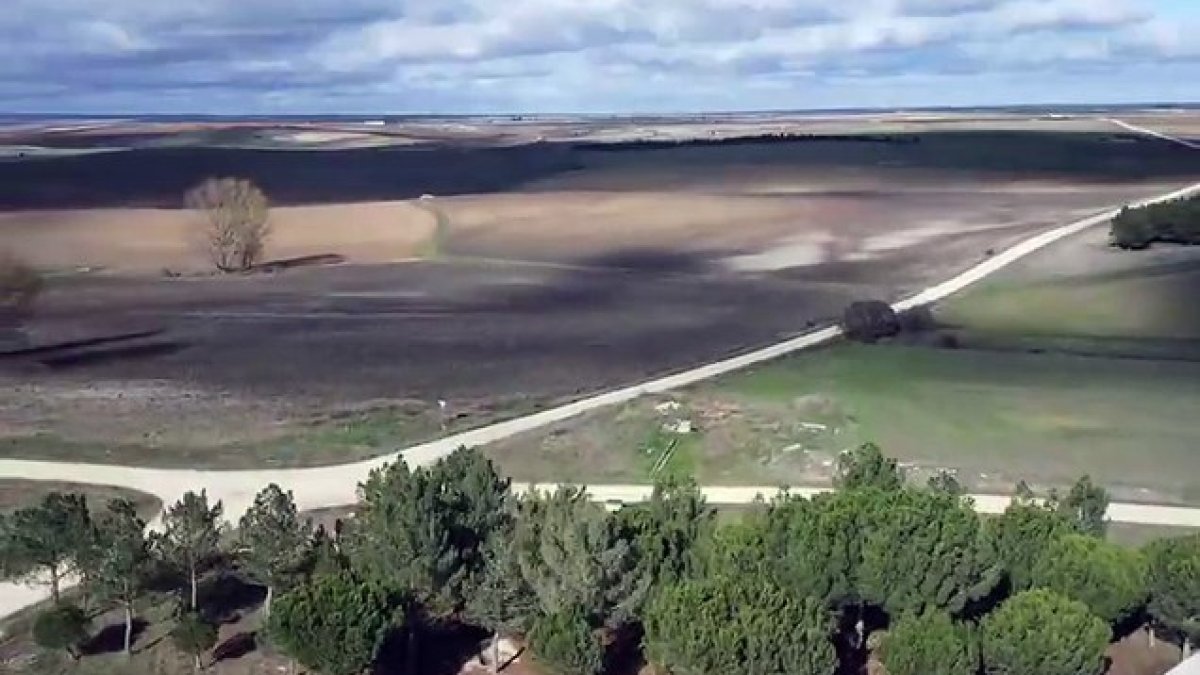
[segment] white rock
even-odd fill
[[[687,434],[693,432],[693,425],[691,421],[686,419],[684,420],[679,420],[665,424],[663,428],[667,431],[680,434]]]
[[[654,406],[656,411],[661,414],[666,414],[677,410],[680,408],[680,404],[675,401],[665,401]]]

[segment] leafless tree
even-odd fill
[[[198,212],[202,218],[202,241],[212,262],[219,271],[228,272],[248,270],[261,260],[270,230],[268,201],[264,193],[249,180],[234,178],[210,178],[188,191],[185,197],[185,206]]]
[[[29,265],[11,252],[0,250],[0,343],[4,342],[5,338],[15,336],[20,338],[22,334],[20,330],[22,322],[30,315],[35,300],[43,287],[42,277]]]

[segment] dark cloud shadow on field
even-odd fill
[[[260,185],[277,205],[410,199],[424,194],[447,195],[490,193],[516,189],[532,181],[594,167],[650,169],[721,167],[736,163],[767,167],[876,171],[909,169],[1096,180],[1117,180],[1194,176],[1200,172],[1194,151],[1168,142],[1120,134],[1048,133],[981,131],[909,135],[917,142],[841,142],[813,137],[728,145],[699,142],[659,148],[625,144],[584,149],[565,143],[541,143],[508,147],[474,147],[454,145],[327,150],[268,150],[204,147],[139,149],[0,163],[0,208],[19,209],[134,206],[180,207],[185,191],[208,176],[247,177]],[[665,189],[668,183],[632,181],[627,189]]]
[[[127,206],[182,208],[184,192],[208,177],[233,176],[251,179],[278,205],[377,201],[415,198],[424,194],[449,195],[502,191],[527,181],[575,168],[571,155],[564,149],[528,146],[505,148],[378,148],[316,151],[294,150],[281,151],[220,148],[139,149],[17,162],[0,163],[0,209],[46,209]]]
[[[903,336],[910,343],[932,346],[1007,352],[1053,353],[1131,359],[1200,362],[1200,304],[1195,301],[1200,292],[1200,260],[1189,261],[1149,262],[1124,269],[1104,271],[1033,282],[1030,288],[1055,287],[1068,289],[1075,286],[1086,289],[1097,284],[1134,282],[1129,297],[1114,296],[1117,311],[1146,311],[1146,305],[1160,314],[1161,325],[1152,319],[1142,334],[1128,334],[1119,331],[1110,335],[1046,330],[1028,334],[984,331],[939,318],[923,326],[924,331]],[[1145,252],[1120,252],[1132,260]]]
[[[73,362],[60,374],[91,379],[159,379],[249,394],[346,402],[382,398],[490,400],[500,396],[543,402],[671,372],[790,337],[838,315],[849,301],[867,291],[858,286],[801,282],[772,275],[718,273],[710,260],[721,253],[690,254],[642,249],[577,261],[579,266],[514,267],[492,272],[492,263],[462,262],[384,270],[364,268],[364,297],[329,297],[284,293],[291,277],[303,282],[303,288],[325,287],[313,278],[341,279],[354,270],[330,267],[284,273],[254,288],[254,297],[189,297],[175,306],[169,297],[146,296],[173,287],[169,281],[145,282],[113,293],[159,307],[169,335],[189,339],[188,348],[137,358],[100,358]],[[447,295],[370,295],[369,290],[402,288],[417,279],[471,280]],[[195,306],[204,306],[203,316],[191,316]]]
[[[616,251],[576,260],[569,266],[565,266],[539,283],[496,289],[455,307],[457,311],[478,312],[522,312],[544,314],[556,314],[609,308],[616,304],[644,300],[658,292],[657,285],[665,283],[702,283],[716,295],[732,293],[736,295],[748,285],[737,276],[712,274],[717,270],[714,261],[726,254],[710,252],[703,254],[664,249],[640,248]]]

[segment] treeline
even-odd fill
[[[722,146],[755,145],[778,143],[826,142],[837,143],[878,143],[900,145],[921,143],[920,136],[913,134],[900,135],[884,134],[803,134],[783,132],[774,132],[753,135],[721,137],[666,139],[645,139],[617,142],[594,142],[574,143],[573,148],[581,150],[616,152],[620,151],[666,149],[694,146]]]
[[[1200,244],[1200,197],[1189,197],[1133,208],[1125,207],[1111,222],[1110,236],[1114,245],[1126,249],[1144,249],[1155,243]]]
[[[63,601],[56,585],[69,572],[82,574],[85,597],[124,608],[127,621],[156,564],[176,572],[180,610],[174,635],[179,648],[199,658],[215,641],[215,629],[196,604],[196,578],[213,564],[235,565],[268,589],[263,611],[270,643],[314,674],[355,675],[369,671],[415,673],[423,652],[463,629],[481,629],[494,636],[483,660],[498,669],[500,637],[518,642],[549,674],[598,675],[640,658],[673,675],[828,675],[859,670],[873,653],[891,675],[1096,675],[1106,667],[1104,651],[1115,634],[1150,618],[1157,633],[1186,647],[1200,636],[1200,534],[1157,541],[1139,551],[1105,542],[1107,494],[1084,477],[1067,494],[1039,500],[1023,492],[1001,517],[979,517],[952,477],[943,474],[921,487],[911,486],[893,461],[869,444],[840,458],[836,492],[806,499],[783,492],[736,523],[721,525],[695,485],[678,481],[659,484],[648,501],[610,512],[574,487],[516,498],[481,453],[463,449],[429,468],[411,469],[400,462],[373,472],[360,487],[355,516],[329,534],[300,519],[290,495],[273,485],[264,489],[231,538],[221,536],[221,508],[191,494],[165,512],[162,532],[146,536],[127,502],[115,501],[94,520],[79,497],[56,494],[3,520],[5,576],[50,582],[56,606],[39,615],[34,634],[44,646],[71,649],[87,634],[81,610]]]

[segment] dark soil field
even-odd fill
[[[447,225],[445,254],[424,262],[310,267],[250,276],[169,278],[120,270],[53,277],[29,329],[33,348],[0,356],[0,455],[195,466],[312,465],[357,459],[431,436],[683,368],[798,334],[835,318],[852,299],[897,297],[960,270],[1039,229],[1188,183],[1200,172],[1194,152],[1167,143],[1111,134],[952,133],[913,135],[905,142],[829,140],[584,150],[557,143],[508,148],[376,149],[280,152],[213,149],[139,150],[0,163],[0,203],[14,209],[105,207],[118,219],[126,206],[176,206],[185,187],[206,175],[231,173],[258,179],[277,203],[350,202],[438,193],[437,208]],[[337,219],[331,219],[329,248],[315,252],[337,253]],[[54,241],[59,255],[71,240],[69,227]]]
[[[724,165],[751,162],[767,168],[798,168],[865,171],[884,167],[954,171],[961,178],[985,172],[1028,178],[1070,178],[1113,181],[1190,176],[1197,173],[1195,155],[1187,149],[1163,140],[1142,138],[1128,133],[1033,133],[1014,131],[953,131],[830,140],[819,138],[712,144],[693,142],[670,146],[634,143],[606,146],[541,143],[512,147],[478,147],[467,145],[281,151],[206,147],[135,149],[0,163],[0,209],[22,209],[132,206],[179,207],[183,192],[208,176],[233,175],[249,178],[261,186],[279,205],[408,199],[424,194],[451,195],[487,193],[514,189],[533,181],[601,165],[641,174],[702,166],[719,172]]]

